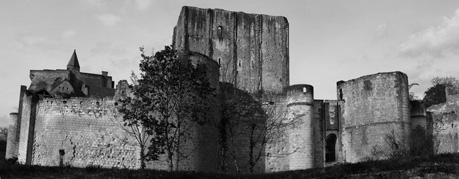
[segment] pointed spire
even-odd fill
[[[67,70],[74,70],[79,71],[80,69],[80,67],[76,53],[76,49],[75,49],[67,65]]]

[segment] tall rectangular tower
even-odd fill
[[[255,14],[249,14],[242,12],[234,12],[218,9],[204,9],[186,6],[182,8],[176,27],[174,28],[173,45],[178,50],[187,50],[197,52],[207,56],[219,63],[220,67],[220,81],[231,83],[237,88],[245,90],[251,93],[281,93],[289,84],[289,52],[288,48],[289,42],[289,37],[288,33],[289,25],[286,17]]]

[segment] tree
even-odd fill
[[[121,104],[120,109],[119,107],[119,112],[124,114],[123,117],[123,122],[122,124],[116,119],[111,120],[116,124],[122,129],[129,135],[135,138],[137,144],[140,148],[140,155],[141,169],[145,169],[146,165],[146,160],[147,160],[145,151],[146,147],[152,136],[151,134],[147,133],[144,127],[143,120],[145,120],[149,112],[142,109],[142,102],[137,98],[133,98],[131,94],[127,93],[126,96],[122,96],[119,100]],[[138,77],[133,71],[131,74],[131,79],[132,85],[127,86],[132,90],[134,86],[138,85]]]
[[[161,154],[165,154],[167,158],[167,162],[169,166],[169,170],[173,170],[175,161],[175,169],[178,170],[180,158],[183,154],[180,149],[183,142],[191,138],[190,128],[195,124],[203,125],[207,120],[205,116],[206,112],[209,107],[206,101],[209,96],[213,94],[214,89],[210,87],[206,74],[206,65],[198,63],[194,64],[186,56],[186,54],[180,54],[175,50],[168,46],[163,50],[158,52],[153,56],[145,56],[141,47],[142,55],[142,59],[139,66],[141,73],[138,83],[132,86],[133,97],[128,97],[124,102],[132,106],[123,112],[128,120],[135,124],[140,124],[146,133],[152,136],[150,142],[146,156],[146,160],[158,160]]]
[[[0,141],[3,141],[1,140],[5,141],[7,140],[8,130],[8,128],[6,127],[0,127]]]
[[[278,156],[271,156],[265,155],[265,149],[268,144],[280,139],[288,129],[292,129],[299,124],[300,120],[294,120],[290,121],[286,120],[287,116],[287,112],[285,107],[275,102],[262,102],[262,97],[258,94],[251,94],[244,90],[236,89],[230,84],[226,83],[222,83],[220,87],[223,102],[222,107],[222,119],[219,126],[221,151],[220,154],[221,162],[219,167],[221,172],[226,172],[228,164],[227,158],[231,158],[238,173],[241,172],[240,164],[247,166],[248,172],[253,173],[256,165],[264,157],[280,157]]]
[[[452,94],[456,94],[459,90],[459,81],[453,77],[436,77],[431,80],[431,82],[433,86],[429,88],[425,91],[425,95],[423,99],[424,103],[426,107],[427,108],[435,104],[438,104],[446,102],[446,94],[445,92],[446,88],[450,89],[450,90]]]

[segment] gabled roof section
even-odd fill
[[[67,70],[78,70],[79,72],[80,67],[76,53],[76,51],[75,49],[67,65]]]

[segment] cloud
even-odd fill
[[[455,54],[459,54],[459,9],[456,11],[454,16],[450,18],[444,17],[440,25],[430,27],[418,33],[411,35],[407,42],[403,43],[398,47],[402,55],[406,56],[415,57],[423,55],[427,55],[435,57],[442,57],[449,53]]]
[[[149,0],[134,0],[135,3],[138,9],[142,9],[140,10],[147,9],[149,6],[151,1]]]
[[[64,32],[63,31],[62,36],[65,38],[69,38],[75,36],[76,32],[73,30],[68,30]]]
[[[25,44],[28,45],[32,45],[41,44],[49,42],[49,39],[45,38],[46,37],[36,36],[26,36],[28,37],[24,37],[20,40]]]
[[[111,26],[115,25],[115,24],[121,20],[122,19],[118,16],[111,14],[100,14],[102,15],[97,15],[96,18],[100,20],[104,25]]]
[[[125,47],[119,44],[115,44],[108,42],[98,42],[100,43],[96,43],[92,49],[90,51],[91,55],[101,55],[105,56],[109,55],[114,56],[120,56],[125,55],[127,51]]]
[[[85,5],[93,7],[99,7],[103,6],[104,3],[103,0],[81,0],[81,2]]]
[[[389,31],[389,25],[387,23],[384,23],[377,25],[375,29],[374,30],[375,38],[382,38],[387,36]]]

